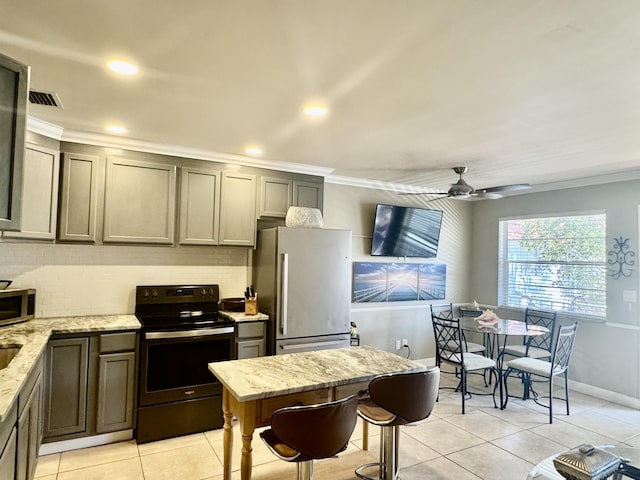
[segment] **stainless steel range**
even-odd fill
[[[222,385],[207,368],[208,363],[236,358],[235,341],[235,323],[218,317],[219,285],[168,285],[162,286],[137,286],[135,313],[142,325],[140,350],[138,415],[136,439],[141,443],[219,428],[223,426],[222,403]]]

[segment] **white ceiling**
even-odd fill
[[[263,146],[265,164],[286,162],[326,168],[332,175],[444,189],[457,179],[450,166],[469,165],[468,182],[476,188],[512,183],[544,184],[609,174],[635,175],[640,166],[640,2],[636,0],[453,0],[113,0],[94,2],[83,0],[3,0],[0,17],[0,52],[32,66],[31,88],[58,93],[65,109],[31,106],[29,116],[64,128],[63,140],[103,135],[106,123],[124,123],[129,141],[164,146],[168,152],[201,152],[203,157],[242,155],[247,144]],[[141,72],[136,78],[120,78],[104,69],[105,61],[115,56],[128,58],[140,64]],[[309,121],[300,114],[301,105],[311,100],[327,103],[331,113],[322,121]]]

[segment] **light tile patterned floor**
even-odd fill
[[[596,444],[622,444],[640,447],[640,411],[574,392],[570,393],[571,415],[566,417],[563,402],[555,401],[553,425],[548,424],[548,411],[530,400],[510,399],[507,409],[502,411],[493,407],[492,397],[475,395],[467,403],[466,415],[461,415],[460,394],[448,389],[442,389],[439,401],[431,417],[416,425],[401,427],[400,465],[402,480],[428,479],[433,480],[524,480],[533,466],[547,456],[586,442]],[[36,475],[37,480],[222,480],[222,429],[204,433],[139,445],[131,441],[40,457]],[[369,451],[362,451],[362,430],[359,422],[348,449],[336,458],[322,460],[315,463],[315,479],[355,480],[354,467],[376,460],[379,434],[376,428],[370,430]],[[296,479],[295,465],[278,460],[269,452],[256,434],[254,438],[253,480],[275,480]],[[240,456],[236,441],[233,462],[233,480],[239,479]],[[442,376],[442,387],[452,387],[456,381],[452,374]],[[520,385],[512,378],[510,393],[516,393]],[[477,376],[470,380],[476,390],[482,389]]]

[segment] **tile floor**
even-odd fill
[[[511,399],[506,410],[495,409],[490,396],[474,396],[468,401],[466,415],[461,415],[460,394],[442,388],[439,401],[430,417],[416,425],[401,427],[400,454],[401,476],[403,480],[425,479],[438,480],[525,480],[532,467],[544,458],[554,453],[566,450],[584,442],[596,444],[621,444],[640,447],[640,411],[574,392],[570,394],[571,416],[564,415],[564,402],[555,401],[554,424],[548,424],[548,411],[529,400]],[[173,439],[138,445],[134,440],[45,456],[39,459],[36,475],[37,480],[165,480],[222,480],[222,429]],[[347,450],[336,457],[315,462],[315,477],[319,479],[344,480],[357,478],[353,472],[356,466],[375,460],[378,452],[378,430],[374,427],[370,429],[369,451],[362,451],[362,424],[358,423]],[[278,460],[270,453],[256,434],[253,443],[253,480],[283,480],[296,478],[295,465]],[[236,425],[233,465],[233,480],[239,479],[240,458]],[[442,375],[441,387],[451,387],[456,382],[452,374]],[[476,390],[482,388],[476,375],[470,382]],[[510,381],[512,394],[520,387],[515,379]]]

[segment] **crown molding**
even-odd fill
[[[254,158],[241,155],[220,152],[175,145],[153,143],[124,137],[115,137],[110,135],[90,133],[66,129],[30,116],[27,123],[27,130],[61,141],[77,143],[142,152],[151,153],[209,161],[221,162],[244,166],[325,177],[334,171],[329,168],[296,163]]]

